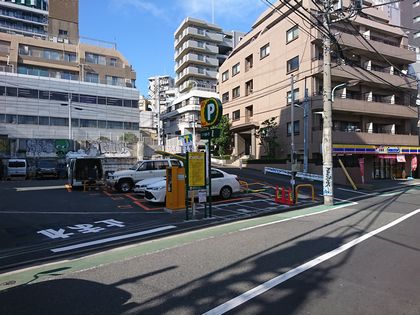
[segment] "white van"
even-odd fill
[[[102,179],[103,175],[103,170],[101,158],[89,157],[72,158],[68,163],[67,169],[68,173],[68,184],[73,187],[83,187],[84,181],[98,181]]]
[[[25,159],[9,159],[7,165],[7,179],[9,180],[13,178],[21,178],[26,179],[27,175],[27,163]]]

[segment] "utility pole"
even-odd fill
[[[309,134],[308,130],[309,126],[308,127],[309,119],[309,109],[308,94],[308,90],[306,87],[306,79],[305,77],[304,102],[303,112],[304,118],[304,160],[303,171],[304,173],[308,173],[308,138]]]
[[[333,170],[332,147],[332,111],[331,88],[331,49],[330,26],[330,20],[331,0],[324,0],[323,3],[324,8],[323,17],[323,27],[327,32],[327,34],[323,35],[323,136],[322,140],[323,160],[323,189],[324,205],[333,205]]]
[[[159,149],[160,149],[161,143],[161,131],[160,112],[160,78],[161,77],[157,76],[155,78],[155,104],[156,104],[155,108],[157,108],[157,120],[158,120],[157,124],[158,144]]]
[[[295,76],[291,75],[291,179],[292,197],[293,203],[295,200],[295,173],[296,175],[295,169],[296,165],[295,154],[294,131],[294,81],[294,77]]]

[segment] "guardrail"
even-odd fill
[[[296,173],[296,177],[305,179],[319,181],[323,181],[323,179],[322,175],[308,173],[298,172]],[[269,167],[265,167],[264,170],[264,174],[270,173],[275,174],[282,175],[291,176],[291,171],[289,170],[275,168]]]

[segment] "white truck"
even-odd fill
[[[127,170],[122,170],[114,172],[108,175],[106,182],[107,186],[117,190],[124,193],[131,191],[134,186],[136,182],[147,178],[158,177],[162,177],[166,176],[166,168],[174,166],[182,166],[181,162],[175,159],[159,159],[157,160],[147,160],[138,162]]]

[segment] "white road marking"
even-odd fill
[[[391,222],[390,223],[353,240],[333,250],[299,266],[264,283],[210,310],[203,315],[210,315],[223,314],[252,299],[262,294],[276,286],[318,265],[319,264],[332,258],[377,234],[378,234],[394,226],[419,213],[420,213],[420,209],[417,209]]]
[[[23,187],[19,188],[15,187],[15,188],[17,192],[30,191],[47,190],[60,189],[64,189],[66,188],[65,185],[61,185],[57,186],[47,186],[29,187]]]
[[[64,212],[56,211],[1,211],[0,209],[0,215],[3,214],[26,214],[37,215],[39,214],[48,215],[52,214],[57,215],[75,215],[73,214],[82,215],[103,214],[138,214],[138,212],[134,211],[134,210],[130,212],[126,211],[127,212],[115,211],[89,211],[83,212],[77,211],[73,212],[69,211]],[[166,213],[168,212],[162,211],[154,211],[152,212],[142,212],[142,214],[159,214]]]
[[[331,211],[345,207],[354,205],[359,204],[356,202],[351,202],[351,203],[340,205],[333,208],[320,211],[312,213],[301,215],[289,218],[282,219],[275,221],[270,222],[254,226],[241,229],[240,230],[240,231],[244,231],[257,228],[266,226],[279,223],[296,219],[314,215],[323,213]]]
[[[399,195],[403,193],[403,191],[399,191],[401,192],[395,192],[380,194],[379,196],[385,197],[390,196]]]
[[[365,195],[370,195],[373,193],[367,193],[356,190],[347,189],[343,188],[336,188],[343,191],[346,191],[358,194]]]
[[[85,247],[93,246],[94,245],[112,242],[118,240],[126,239],[144,235],[150,234],[167,230],[176,228],[176,226],[170,225],[171,226],[166,226],[149,230],[134,233],[113,237],[107,238],[99,240],[82,243],[58,248],[51,249],[51,251],[55,253],[67,251]]]

